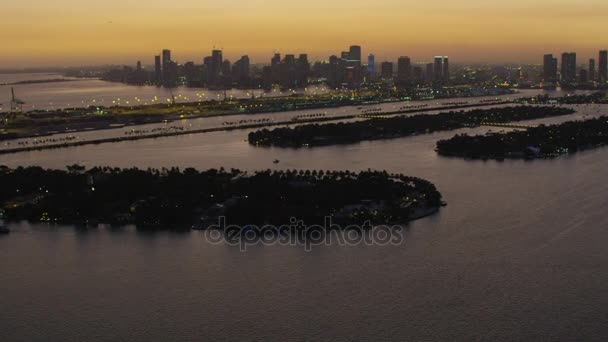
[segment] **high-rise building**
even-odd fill
[[[231,75],[232,66],[231,62],[227,59],[222,61],[221,73],[223,76],[227,76]]]
[[[361,56],[362,56],[361,52],[361,48],[360,46],[352,45],[354,46],[350,46],[348,58],[351,62],[355,64],[360,66],[361,64]]]
[[[441,56],[435,56],[434,61],[434,72],[433,70],[434,76],[434,80],[435,82],[439,82],[443,81],[443,57]]]
[[[333,55],[329,57],[328,75],[327,77],[328,79],[328,83],[330,87],[334,88],[338,87],[341,82],[340,76],[341,74],[339,68],[340,59],[335,55]]]
[[[394,78],[393,77],[393,73],[394,67],[392,62],[383,62],[381,65],[381,77],[386,80]]]
[[[271,60],[271,66],[274,66],[280,64],[281,60],[281,54],[279,53],[275,53]]]
[[[579,82],[583,84],[587,83],[589,81],[588,76],[588,71],[584,69],[581,69],[580,71],[579,78]]]
[[[155,57],[155,81],[157,84],[161,84],[162,82],[162,70],[161,57],[162,56],[158,55],[156,56]]]
[[[553,82],[557,81],[557,76],[558,62],[556,58],[554,58],[552,54],[545,54],[543,60],[543,80],[546,82]]]
[[[221,82],[222,69],[223,63],[222,50],[212,50],[212,55],[206,58],[205,57],[206,79],[208,86],[219,86]]]
[[[423,81],[423,70],[421,66],[416,66],[412,68],[412,78],[413,84],[415,84],[417,85],[422,83]]]
[[[562,53],[561,81],[565,83],[576,83],[577,79],[576,78],[576,53],[571,52],[569,53]]]
[[[408,85],[411,81],[411,60],[408,56],[399,57],[397,65],[397,78],[396,82],[400,85]]]
[[[172,61],[168,61],[164,66],[163,64],[163,85],[168,87],[172,87],[176,85],[178,80],[178,67],[176,62]]]
[[[167,49],[163,49],[165,50],[162,50],[162,65],[163,69],[170,61],[171,63],[171,51]]]
[[[310,65],[308,59],[308,54],[300,54],[296,62],[295,73],[296,87],[305,87],[308,83],[308,77],[310,73]]]
[[[426,65],[425,82],[430,84],[431,83],[434,81],[434,64],[432,63],[427,63]]]
[[[591,82],[594,82],[596,78],[595,65],[595,59],[591,58],[589,61],[589,74],[588,74],[590,83]]]
[[[449,82],[450,73],[449,72],[449,58],[448,56],[444,56],[443,59],[443,63],[442,76],[444,84],[448,84]]]
[[[373,54],[369,54],[368,56],[367,71],[368,76],[368,80],[372,81],[375,80],[375,57]]]
[[[163,85],[171,87],[175,85],[177,81],[177,64],[171,60],[171,51],[165,48],[162,52],[162,79]]]
[[[250,76],[250,60],[248,56],[244,54],[239,60],[234,63],[233,70],[233,80],[237,82],[238,85],[242,86],[246,86],[251,83]]]
[[[598,70],[599,74],[598,77],[600,85],[605,86],[608,81],[608,50],[602,50],[599,54],[599,61]]]

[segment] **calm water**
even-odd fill
[[[130,228],[80,231],[71,227],[19,224],[12,225],[13,233],[0,237],[0,324],[3,341],[147,341],[254,340],[261,341],[310,340],[510,341],[517,340],[604,341],[608,335],[608,214],[608,184],[604,176],[608,167],[608,149],[604,148],[554,160],[527,162],[522,161],[482,162],[438,157],[433,150],[436,141],[470,129],[392,140],[300,150],[252,148],[244,141],[245,131],[223,132],[0,156],[0,165],[39,165],[56,168],[77,162],[90,166],[100,165],[152,167],[193,166],[202,169],[225,166],[251,170],[271,168],[340,169],[361,170],[371,168],[423,177],[435,183],[449,203],[438,215],[409,224],[402,246],[324,246],[305,253],[302,247],[254,246],[242,253],[235,246],[207,244],[200,233],[139,233]],[[535,122],[555,122],[608,112],[608,106],[587,106],[574,116]]]
[[[123,105],[123,106],[158,103],[163,103],[174,95],[176,102],[192,102],[209,100],[213,99],[220,100],[224,99],[224,91],[215,91],[182,87],[171,90],[152,86],[135,86],[92,79],[81,80],[70,82],[44,83],[9,85],[0,85],[0,106],[0,110],[8,111],[11,97],[11,87],[15,88],[16,96],[25,102],[23,109],[27,111],[35,109],[48,110],[75,107]],[[35,80],[66,79],[60,75],[44,73],[46,74],[0,74],[0,84]],[[226,91],[226,96],[234,98],[249,98],[253,95],[251,90],[242,90],[234,89]],[[304,90],[299,90],[295,93],[319,94],[327,91],[326,87],[312,86]],[[254,90],[255,96],[286,96],[290,93],[276,90],[268,93],[258,90]]]

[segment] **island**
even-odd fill
[[[605,91],[601,91],[588,94],[581,94],[573,95],[569,94],[564,96],[558,97],[550,97],[548,94],[540,95],[533,97],[528,97],[517,99],[516,102],[524,104],[569,104],[573,105],[594,104],[608,104],[608,99],[607,95]]]
[[[264,114],[302,110],[325,109],[347,106],[361,106],[423,99],[418,95],[395,91],[386,92],[373,90],[358,92],[357,97],[347,90],[335,90],[317,93],[313,91],[298,94],[291,91],[283,93],[266,95],[262,90],[249,90],[250,98],[235,98],[226,92],[221,96],[209,99],[203,96],[206,90],[201,89],[201,94],[191,97],[174,94],[171,88],[165,96],[149,98],[127,98],[121,97],[106,101],[102,99],[93,99],[87,106],[52,110],[39,109],[22,111],[0,112],[0,141],[13,139],[38,137],[60,133],[107,129],[111,129],[119,125],[125,126],[169,122],[190,119],[223,116]],[[461,96],[474,98],[474,93],[460,89],[444,94],[436,94],[431,99],[456,97]],[[479,106],[482,103],[471,103],[459,102],[446,105],[449,109]],[[480,95],[497,95],[512,94],[513,91],[505,89],[488,91]],[[312,117],[310,121],[326,121],[334,118]],[[400,112],[409,112],[417,108],[403,108]],[[22,98],[27,106],[28,98]]]
[[[524,159],[554,158],[562,155],[606,145],[608,141],[608,117],[604,116],[583,121],[571,121],[556,125],[545,126],[543,125],[523,131],[516,131],[505,133],[491,133],[484,135],[469,136],[465,134],[457,135],[450,139],[438,141],[436,150],[440,155],[476,159],[496,159],[500,160],[505,158]]]
[[[492,125],[498,123],[504,123],[573,114],[573,109],[551,106],[509,106],[504,107],[485,109],[477,109],[466,111],[450,111],[432,115],[420,114],[409,116],[399,116],[391,117],[381,116],[362,121],[321,124],[310,124],[291,127],[282,127],[271,130],[263,129],[251,132],[248,137],[250,145],[259,146],[293,147],[294,148],[355,143],[366,140],[388,139],[470,127],[477,127],[484,124]]]
[[[65,170],[49,170],[38,167],[16,168],[0,167],[0,207],[6,220],[86,225],[106,224],[119,225],[134,225],[142,229],[203,229],[216,224],[222,216],[229,225],[286,225],[298,220],[311,224],[323,224],[328,217],[338,224],[400,224],[435,213],[443,204],[441,194],[431,182],[415,177],[370,170],[356,173],[347,171],[299,170],[247,172],[235,169],[213,169],[201,171],[192,168],[150,169],[145,170],[98,167],[87,170],[83,166],[74,165]]]

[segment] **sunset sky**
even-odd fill
[[[407,55],[418,61],[427,60],[436,54],[449,55],[454,62],[541,62],[543,53],[560,53],[567,50],[578,51],[580,61],[596,55],[598,50],[608,48],[608,1],[604,0],[379,0],[317,0],[295,1],[273,0],[103,0],[9,0],[2,4],[0,15],[0,39],[2,43],[0,67],[86,65],[109,63],[133,63],[139,59],[145,64],[151,64],[155,55],[164,47],[172,49],[177,62],[193,60],[199,64],[214,46],[223,48],[225,56],[232,60],[243,54],[248,54],[254,62],[267,62],[274,51],[285,53],[309,53],[311,60],[324,59],[331,54],[336,54],[354,44],[362,45],[364,54],[375,53],[379,61]]]

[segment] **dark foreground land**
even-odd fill
[[[217,223],[220,216],[225,216],[227,224],[252,225],[288,225],[293,217],[311,224],[323,224],[325,217],[331,216],[337,223],[362,224],[369,220],[372,224],[402,223],[435,212],[442,204],[441,195],[432,183],[422,179],[400,175],[390,175],[385,172],[371,171],[357,173],[329,171],[262,171],[251,174],[235,169],[229,171],[212,169],[202,172],[189,168],[182,171],[176,168],[157,170],[95,168],[88,170],[76,165],[68,167],[68,171],[48,170],[37,167],[11,169],[4,167],[0,169],[0,201],[3,216],[9,221],[22,220],[78,224],[136,224],[139,228],[159,229],[174,228],[179,229],[204,228]]]
[[[571,121],[556,125],[547,126],[543,125],[523,131],[517,131],[506,133],[493,133],[485,135],[472,136],[466,135],[457,135],[450,139],[439,141],[437,145],[437,152],[442,155],[478,159],[493,159],[516,158],[524,159],[551,158],[565,154],[598,147],[608,145],[608,117],[603,117],[582,121]]]
[[[250,144],[257,146],[298,147],[318,146],[355,143],[366,140],[389,139],[418,134],[422,134],[468,127],[476,127],[485,123],[492,124],[536,119],[571,114],[575,112],[571,109],[558,107],[515,106],[489,109],[477,109],[469,111],[453,111],[432,115],[421,114],[412,116],[404,116],[384,118],[376,118],[364,121],[341,123],[319,124],[311,124],[292,127],[286,127],[276,128],[272,130],[264,129],[249,133],[248,139]]]

